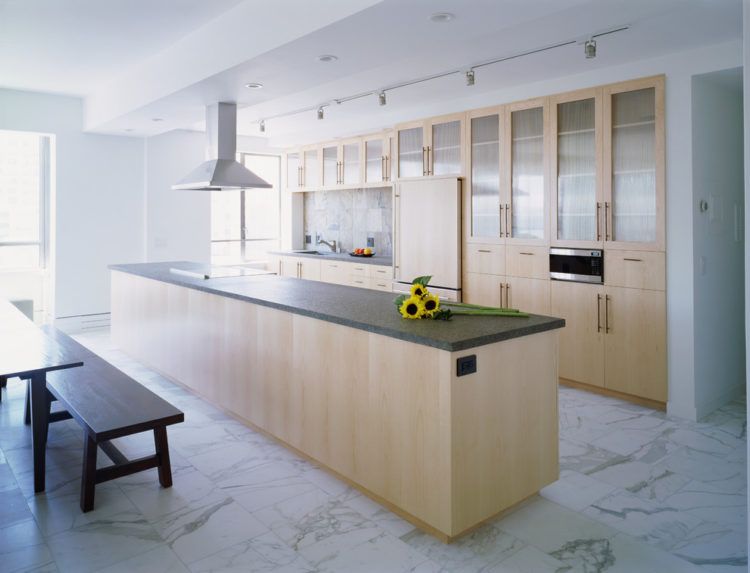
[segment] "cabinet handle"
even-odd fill
[[[386,167],[386,181],[390,181],[391,179],[390,173],[391,169],[390,164],[390,157],[386,155],[385,159]]]
[[[642,262],[642,259],[634,258],[623,258],[624,261],[637,262]]]
[[[511,208],[510,204],[506,204],[505,211],[505,235],[506,237],[510,237],[510,229],[509,220]]]
[[[427,149],[424,145],[422,148],[423,169],[423,176],[427,176],[427,170],[426,153]]]
[[[601,227],[600,223],[601,211],[601,203],[597,201],[596,206],[596,240],[599,241],[601,240]]]
[[[433,160],[434,162],[431,146],[427,146],[427,159],[428,171],[428,175],[434,175],[434,169]]]
[[[605,240],[608,241],[610,240],[609,225],[609,202],[604,202],[605,208],[605,215],[604,219],[605,227]]]
[[[601,298],[602,298],[601,294],[597,294],[597,332],[601,332],[602,329],[601,324]]]
[[[500,307],[503,307],[503,303],[504,297],[503,292],[504,294],[504,283],[500,283]]]
[[[297,263],[298,273],[298,278],[301,278],[302,270],[302,263],[300,262]]]
[[[487,249],[478,249],[477,252],[484,253],[491,253],[491,250]]]
[[[609,333],[611,330],[609,322],[609,308],[610,296],[606,294],[605,299],[605,333]]]
[[[506,283],[506,308],[511,308],[511,285],[508,283]]]
[[[376,286],[380,287],[385,288],[387,285],[383,283],[376,283]]]
[[[385,156],[381,156],[381,181],[385,181]]]
[[[533,256],[534,254],[535,253],[527,252],[521,252],[518,254],[528,256]]]
[[[282,263],[281,258],[278,262],[278,275],[281,276],[282,274]]]
[[[504,205],[500,202],[499,209],[499,236],[502,237],[504,236],[505,228],[505,222],[503,217]]]

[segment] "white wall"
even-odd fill
[[[12,90],[0,89],[0,129],[45,133],[54,136],[55,163],[52,178],[54,264],[52,268],[55,286],[53,317],[102,313],[109,311],[109,272],[106,267],[112,263],[140,260],[142,256],[144,223],[142,209],[143,165],[143,139],[136,138],[83,134],[82,129],[82,100],[75,98]]]
[[[146,247],[145,258],[148,262],[186,260],[210,263],[210,205],[210,193],[201,191],[172,191],[171,186],[206,159],[205,147],[206,139],[204,132],[176,130],[146,139],[146,159],[144,183],[145,188],[144,203],[146,226],[144,230]],[[268,147],[265,138],[238,137],[237,151],[264,153],[281,153],[281,151]]]
[[[695,264],[694,291],[695,349],[695,387],[697,416],[700,418],[742,394],[745,385],[744,302],[744,189],[742,103],[742,68],[727,70],[694,76],[692,80],[692,168],[694,205],[693,238]],[[697,206],[704,200],[709,210],[702,212]]]

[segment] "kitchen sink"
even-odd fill
[[[329,253],[322,252],[315,250],[294,250],[291,252],[298,254],[303,254],[320,255],[331,254]]]

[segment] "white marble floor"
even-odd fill
[[[12,380],[0,409],[0,571],[121,572],[344,572],[348,573],[601,572],[675,573],[743,571],[747,570],[746,415],[742,402],[727,405],[699,424],[669,418],[662,413],[564,387],[560,391],[561,435],[561,479],[512,514],[491,523],[453,545],[443,545],[355,491],[112,348],[107,331],[79,336],[79,340],[185,411],[186,422],[169,430],[175,487],[161,490],[153,470],[98,486],[95,511],[83,515],[77,507],[82,443],[80,431],[73,420],[51,426],[48,454],[47,493],[33,495],[29,429],[22,424],[22,385]],[[150,435],[118,441],[130,455],[151,451]]]

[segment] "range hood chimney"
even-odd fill
[[[198,166],[179,182],[171,187],[174,190],[220,191],[249,189],[254,188],[272,188],[270,184],[236,161],[236,103],[217,103],[206,108],[206,130],[207,140],[206,155],[208,160]]]

